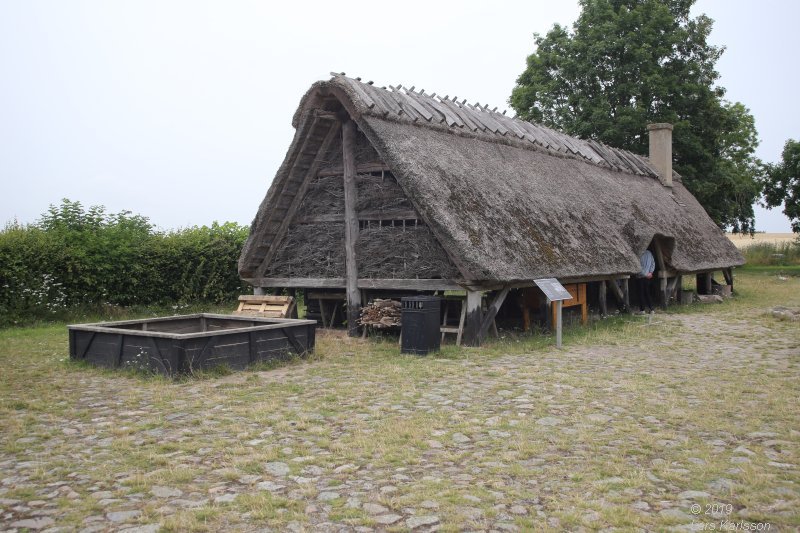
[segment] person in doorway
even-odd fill
[[[653,277],[653,273],[655,269],[655,260],[651,251],[648,248],[640,257],[640,262],[641,268],[637,276],[640,310],[641,314],[645,312],[646,305],[649,313],[654,312],[650,291],[650,281]]]

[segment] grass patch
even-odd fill
[[[552,336],[507,334],[479,349],[445,344],[442,352],[424,357],[401,355],[395,339],[354,339],[320,331],[315,357],[242,372],[177,380],[127,375],[68,362],[65,324],[0,331],[0,479],[14,480],[0,486],[0,498],[51,502],[63,522],[80,529],[84,516],[120,510],[115,503],[103,507],[90,494],[107,490],[129,507],[132,500],[145,513],[140,523],[157,522],[167,531],[213,531],[253,527],[312,529],[330,521],[337,527],[375,526],[375,518],[348,499],[381,505],[405,518],[390,526],[403,530],[409,509],[438,516],[443,530],[498,529],[503,522],[523,528],[661,530],[673,523],[658,512],[667,505],[689,513],[678,495],[688,489],[711,493],[709,501],[734,505],[737,519],[760,517],[779,529],[798,528],[800,417],[791,400],[800,396],[800,334],[796,325],[774,319],[767,311],[775,305],[800,306],[800,277],[785,279],[749,267],[736,270],[736,296],[722,304],[675,307],[652,318],[619,316],[564,330],[564,349],[556,351]],[[213,504],[216,495],[237,493],[231,503]],[[321,502],[319,492],[333,490],[341,497]],[[157,486],[181,496],[155,497]]]

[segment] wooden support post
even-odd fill
[[[555,301],[556,309],[556,347],[561,349],[562,343],[562,316],[563,312],[562,307],[562,300]]]
[[[731,286],[731,290],[733,290],[734,279],[733,278],[733,273],[732,268],[729,267],[722,270],[723,275],[725,279],[727,285]]]
[[[671,279],[668,285],[668,289],[667,290],[669,299],[675,299],[676,303],[680,304],[680,292],[682,285],[682,276],[678,275]]]
[[[712,294],[712,273],[701,273],[696,275],[697,293],[701,295],[708,295]]]
[[[624,311],[629,314],[631,309],[630,302],[629,278],[625,278],[623,281],[623,285],[622,289],[623,295],[623,301]]]
[[[265,293],[264,288],[259,286],[254,286],[253,289],[253,294],[256,295],[264,295]]]
[[[607,287],[611,289],[611,291],[614,296],[622,306],[625,312],[629,312],[630,308],[629,302],[628,283],[628,279],[623,279],[623,287],[621,290],[616,283],[616,280],[611,280],[607,283]]]
[[[485,338],[488,332],[489,328],[493,323],[496,315],[503,303],[511,287],[506,286],[499,292],[491,303],[485,315],[483,316],[479,333],[479,344]]]
[[[361,301],[361,295],[358,286],[358,278],[357,259],[355,253],[355,248],[359,230],[356,209],[357,200],[356,193],[356,159],[355,155],[356,135],[356,125],[351,119],[342,124],[344,186],[345,220],[345,248],[347,315],[348,335],[356,338],[359,334],[358,320],[360,315]]]
[[[608,315],[607,304],[607,289],[606,280],[599,281],[599,290],[598,294],[599,304],[601,316],[605,317]],[[615,283],[614,279],[610,283]]]
[[[659,303],[662,308],[665,309],[667,308],[669,300],[668,289],[668,282],[665,271],[659,271]]]
[[[482,314],[481,310],[482,294],[480,291],[467,290],[467,297],[466,306],[467,310],[466,315],[465,328],[463,340],[464,344],[468,346],[479,346],[481,340],[479,335],[482,323]]]

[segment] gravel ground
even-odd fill
[[[769,524],[771,532],[800,528],[800,413],[798,409],[800,340],[797,324],[773,318],[765,308],[726,304],[632,320],[608,329],[566,338],[565,350],[505,340],[483,350],[450,348],[440,357],[416,358],[397,355],[395,344],[320,335],[316,359],[273,370],[178,382],[113,374],[64,362],[65,336],[61,328],[29,329],[2,337],[2,433],[0,437],[0,530],[99,531],[219,530],[346,531],[692,530]]]

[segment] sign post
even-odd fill
[[[562,344],[562,301],[574,298],[561,284],[556,278],[542,278],[544,279],[534,280],[534,282],[546,296],[548,300],[556,305],[556,344],[557,348],[561,348]]]

